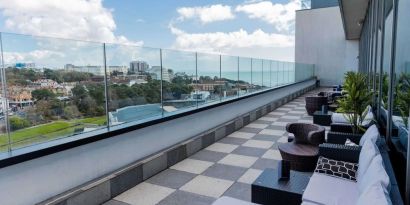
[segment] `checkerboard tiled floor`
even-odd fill
[[[312,117],[306,114],[305,107],[304,96],[301,96],[260,118],[236,132],[224,138],[184,160],[118,196],[105,204],[110,205],[170,204],[175,205],[183,204],[200,205],[212,204],[218,198],[224,195],[248,201],[251,201],[251,184],[260,174],[265,168],[275,168],[281,156],[277,148],[278,144],[287,142],[288,133],[285,130],[286,124],[290,122],[305,122],[312,123]],[[319,92],[316,90],[304,95],[307,95]]]

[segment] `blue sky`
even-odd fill
[[[225,54],[289,61],[293,61],[294,55],[294,11],[300,8],[300,0],[274,0],[270,1],[252,0],[203,0],[199,1],[185,0],[152,1],[146,0],[41,0],[0,0],[0,31],[5,32],[29,34],[90,41],[103,42],[161,48]],[[46,58],[52,54],[58,56],[58,52],[50,51],[50,43],[27,43],[27,41],[15,41],[14,45],[10,42],[5,52],[10,52],[9,59],[35,58],[39,57]],[[32,44],[38,45],[29,47]]]

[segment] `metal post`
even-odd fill
[[[269,70],[270,70],[269,74],[270,78],[269,76],[270,86],[269,86],[271,89],[272,85],[272,62],[270,59],[269,63],[270,62]]]
[[[159,79],[161,79],[160,84],[160,95],[161,111],[161,116],[164,116],[164,112],[163,95],[163,70],[162,53],[162,49],[160,49],[160,65],[161,75],[160,73],[161,78]]]
[[[3,89],[5,101],[4,100],[5,105],[3,105],[4,112],[5,118],[4,117],[5,122],[7,135],[8,139],[8,152],[10,153],[12,150],[12,141],[10,133],[10,127],[9,120],[8,116],[9,116],[8,110],[9,104],[7,86],[6,73],[4,64],[3,45],[2,36],[3,38],[1,31],[0,33],[0,45],[1,59],[1,63],[2,67],[1,71],[2,89]]]
[[[219,78],[220,82],[222,78],[222,74],[221,71],[222,73],[221,67],[222,69],[222,63],[221,65],[222,62],[221,55],[219,55]],[[224,93],[223,92],[223,86],[221,86],[220,89],[221,95]],[[222,101],[222,95],[221,97],[220,95],[220,101]]]
[[[379,11],[379,0],[375,0],[375,16],[374,14],[375,19],[375,23],[374,32],[375,40],[374,59],[374,63],[373,61],[374,69],[374,73],[372,77],[373,79],[373,100],[374,106],[377,106],[376,100],[376,91],[377,77],[376,79],[377,72],[378,48],[378,31],[379,17],[378,19]]]
[[[381,7],[382,12],[381,29],[381,39],[380,62],[380,66],[379,73],[380,71],[379,80],[379,94],[377,110],[377,118],[380,122],[381,116],[381,111],[383,92],[383,78],[384,74],[383,72],[384,56],[384,47],[385,29],[385,23],[384,19],[386,11],[385,6],[385,2],[384,0],[380,0],[382,1],[382,9]]]
[[[251,91],[252,93],[253,85],[253,58],[251,58]]]
[[[108,88],[108,80],[107,71],[106,54],[106,45],[107,44],[103,43],[103,53],[104,69],[105,79],[104,77],[104,82],[105,100],[106,117],[107,123],[107,128],[109,131],[110,127],[109,108],[108,101],[109,101]]]
[[[261,74],[262,78],[262,88],[264,84],[263,78],[264,80],[263,76],[263,72],[264,62],[263,64],[264,60],[262,58],[261,62],[262,60],[262,76]]]
[[[239,87],[240,73],[239,75],[240,69],[240,64],[239,66],[240,61],[240,57],[238,55],[237,60],[237,90],[238,88],[237,93],[238,98],[240,94],[239,91],[240,93]]]
[[[196,51],[195,53],[195,75],[196,83],[197,85],[199,80],[198,77],[198,56]],[[199,99],[195,98],[196,104],[197,109],[198,107],[198,100]],[[197,92],[195,89],[195,93],[197,94]]]
[[[374,55],[373,57],[374,49],[374,42],[373,44],[374,38],[373,34],[374,26],[374,1],[376,0],[374,0],[370,2],[369,13],[370,11],[370,29],[369,27],[370,35],[370,51],[369,68],[369,72],[367,76],[370,82],[369,89],[373,89],[373,85],[374,83],[372,77],[371,78],[373,71],[373,61]]]

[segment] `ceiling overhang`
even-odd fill
[[[360,39],[361,32],[366,14],[369,3],[369,0],[339,0],[339,1],[345,34],[347,40],[355,40]]]

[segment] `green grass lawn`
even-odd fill
[[[25,146],[30,144],[35,143],[46,141],[53,139],[69,136],[75,133],[75,129],[83,128],[87,125],[91,125],[100,126],[106,124],[106,116],[100,116],[102,117],[97,117],[78,119],[67,121],[56,121],[49,123],[27,128],[18,130],[11,133],[12,142],[16,142],[13,148]],[[7,144],[8,140],[7,135],[3,134],[4,135],[0,135],[0,151],[3,151],[7,148],[1,145]]]

